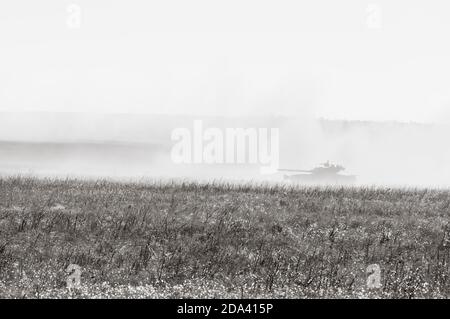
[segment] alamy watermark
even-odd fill
[[[195,120],[192,128],[177,128],[172,131],[171,137],[172,141],[177,142],[173,146],[171,152],[171,158],[174,163],[179,164],[259,164],[261,174],[272,174],[276,172],[279,166],[279,128],[227,128],[223,129],[217,128],[205,128],[202,120]]]
[[[380,5],[375,3],[370,3],[366,8],[366,26],[370,29],[381,29],[382,27],[382,10]]]
[[[73,3],[69,4],[66,8],[67,16],[66,20],[66,24],[69,29],[78,29],[81,27],[82,17],[82,10],[80,5]]]

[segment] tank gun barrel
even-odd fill
[[[278,169],[278,171],[291,172],[309,173],[312,173],[312,170],[306,170],[290,169]]]

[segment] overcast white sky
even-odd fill
[[[0,5],[0,111],[59,111],[230,114],[305,114],[328,118],[415,121],[440,121],[450,117],[450,2],[446,0],[392,0],[388,1],[336,0],[299,1],[295,0],[163,0],[83,0],[73,1],[51,0],[1,0]],[[78,4],[82,10],[80,29],[72,29],[67,26],[70,3]],[[370,9],[371,4],[377,5],[382,11]]]

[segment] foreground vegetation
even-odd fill
[[[2,178],[0,182],[0,297],[7,298],[177,298],[182,297],[205,298],[305,298],[311,297],[342,298],[446,298],[450,296],[450,231],[449,227],[450,191],[410,190],[371,188],[297,188],[293,187],[181,183],[125,184],[102,181],[92,182],[73,180],[41,180],[26,178]],[[366,267],[374,263],[380,265],[382,288],[368,289]],[[67,268],[71,263],[81,266],[80,286],[67,290]]]

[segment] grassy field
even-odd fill
[[[446,298],[450,296],[449,266],[450,262],[450,191],[408,190],[373,188],[298,188],[294,187],[179,183],[125,184],[102,181],[94,182],[71,180],[41,180],[26,178],[2,178],[0,182],[0,298],[17,298],[242,298]],[[368,289],[366,267],[371,264],[379,264],[381,271],[381,289]],[[66,270],[71,263],[81,266],[80,286],[69,290],[66,282],[69,275]]]

